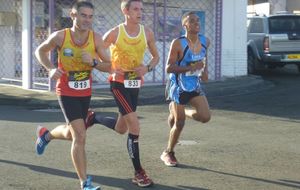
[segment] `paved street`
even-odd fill
[[[148,100],[152,105],[142,102],[138,110],[142,129],[140,139],[141,159],[144,167],[156,184],[149,189],[163,190],[277,190],[300,189],[300,103],[299,99],[300,89],[300,75],[294,70],[278,70],[270,72],[263,72],[261,79],[265,82],[244,88],[245,83],[235,84],[235,89],[230,89],[232,93],[220,91],[216,93],[208,93],[208,97],[212,110],[212,120],[206,124],[200,124],[191,120],[187,120],[180,143],[176,148],[176,155],[180,163],[179,167],[171,168],[164,166],[159,157],[166,146],[168,131],[166,120],[168,113],[167,104],[160,100]],[[10,190],[65,189],[78,189],[79,185],[70,157],[70,142],[62,141],[55,141],[51,142],[42,156],[36,156],[34,148],[36,125],[44,125],[51,129],[58,124],[64,121],[61,113],[51,104],[53,109],[41,111],[42,105],[52,103],[49,99],[42,101],[34,106],[28,106],[27,99],[21,99],[25,104],[15,103],[19,100],[15,96],[10,104],[0,106],[0,189]],[[104,127],[98,125],[88,130],[88,136],[86,149],[88,160],[88,173],[92,175],[96,184],[100,184],[103,190],[133,190],[140,189],[131,184],[130,179],[133,174],[132,164],[128,157],[126,147],[126,136],[121,136]],[[103,106],[95,99],[92,104],[96,111],[112,115],[118,110],[113,106]],[[229,87],[230,83],[223,82],[213,87],[220,89]],[[13,96],[9,95],[3,98],[8,98]],[[143,99],[148,97],[142,94]]]

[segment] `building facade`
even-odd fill
[[[300,1],[298,0],[248,0],[248,4],[247,11],[248,13],[270,15],[275,14],[279,12],[286,11],[290,13],[300,14]]]

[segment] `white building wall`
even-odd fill
[[[270,3],[268,2],[264,2],[266,3],[261,3],[253,5],[248,5],[247,8],[247,16],[252,16],[256,14],[259,15],[264,15],[269,16],[270,12]]]
[[[246,50],[247,44],[246,20],[247,0],[223,0],[223,16],[222,20],[223,24],[222,33],[222,49],[221,70],[221,74],[222,78],[227,77],[233,77],[247,75],[247,54]]]
[[[281,11],[286,11],[286,0],[269,0],[270,6],[270,13],[271,15]]]
[[[300,10],[300,1],[298,0],[269,0],[264,3],[251,4],[248,4],[247,13],[252,13],[263,14],[267,15],[267,16],[271,14],[275,14],[278,12],[283,11],[287,11],[292,13],[295,12],[299,14]],[[247,15],[250,16],[252,15]]]
[[[293,12],[296,11],[299,13],[300,13],[300,1],[298,0],[287,0],[286,5],[287,7],[287,11]]]

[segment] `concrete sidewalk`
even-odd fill
[[[4,83],[0,83],[0,105],[7,105],[24,106],[32,108],[59,108],[59,107],[55,93],[53,92],[34,90],[25,90],[20,87]],[[205,88],[208,99],[209,98],[225,96],[231,96],[239,94],[247,93],[251,93],[259,90],[263,90],[268,88],[273,85],[271,82],[263,80],[260,76],[248,75],[250,76],[245,76],[225,79],[221,81],[212,81],[205,84]],[[141,88],[140,92],[139,105],[158,104],[165,103],[164,95],[165,85],[159,85],[157,86],[145,86]],[[108,107],[115,106],[114,100],[109,89],[107,88],[102,88],[100,89],[94,89],[93,92],[92,102],[91,103],[92,107]]]

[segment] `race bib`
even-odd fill
[[[205,66],[205,62],[204,65],[202,69],[197,70],[193,72],[189,71],[184,74],[187,76],[201,76],[203,71],[204,71]],[[191,62],[189,65],[197,64],[195,62]]]
[[[125,72],[124,79],[124,87],[127,88],[140,88],[141,86],[141,81],[140,77],[137,76],[135,72]]]
[[[77,90],[82,90],[89,89],[91,87],[89,77],[90,79],[90,71],[70,71],[69,74],[69,78],[68,76],[69,81],[68,84],[70,88]]]
[[[189,71],[190,72],[186,72],[186,76],[201,76],[202,72],[202,68],[201,70],[197,70],[193,72]]]

